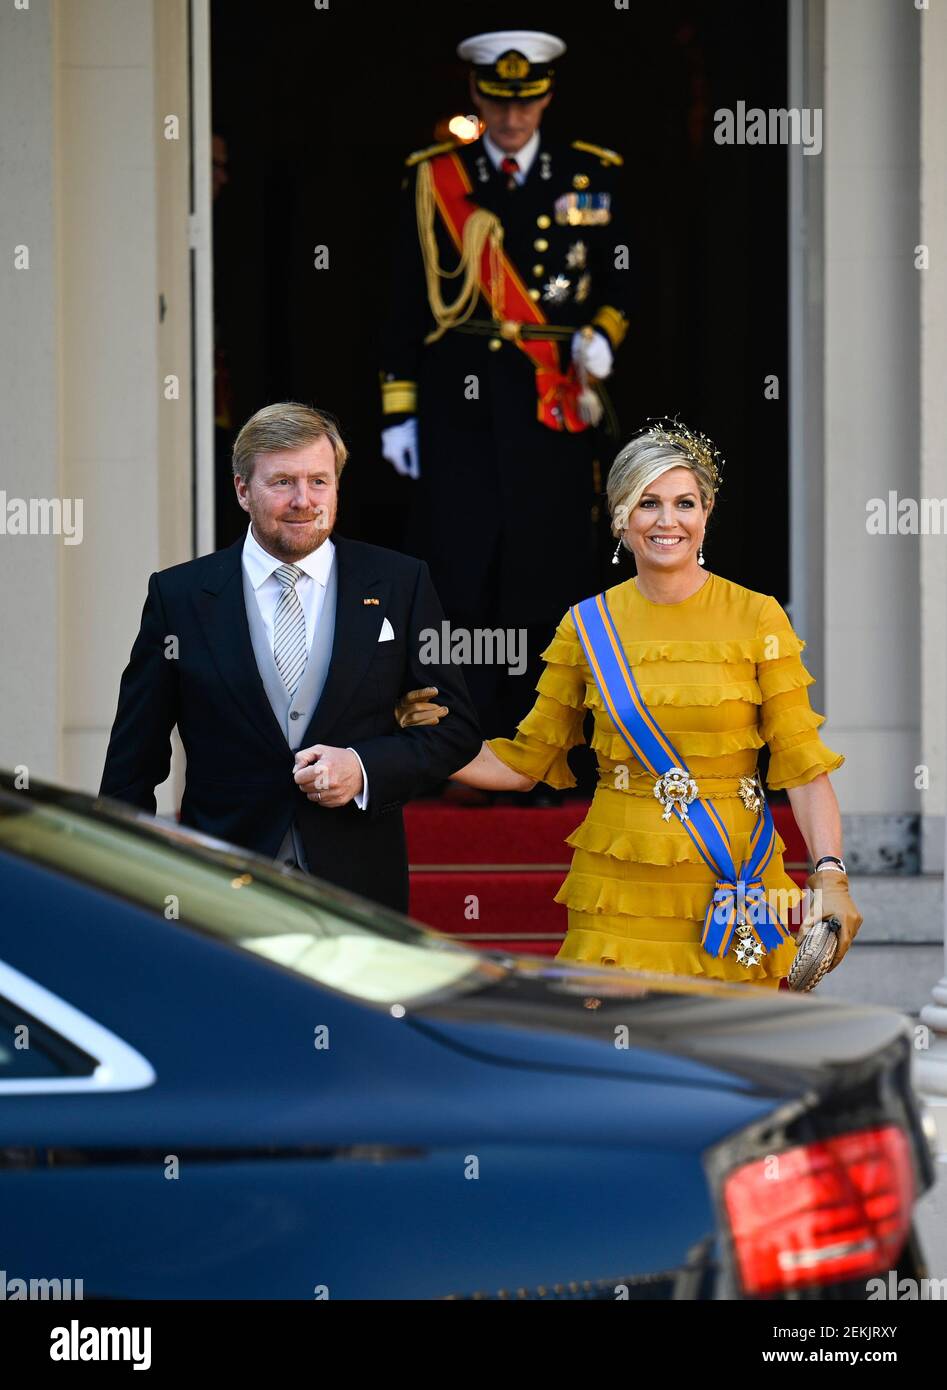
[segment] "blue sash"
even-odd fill
[[[706,864],[716,874],[716,886],[704,920],[701,944],[708,953],[719,958],[726,956],[736,927],[745,923],[755,930],[764,948],[775,948],[791,938],[778,915],[770,909],[761,878],[775,850],[776,832],[769,806],[761,794],[761,809],[750,840],[748,855],[737,873],[728,832],[711,801],[698,797],[676,813]],[[573,606],[571,612],[584,651],[597,686],[614,725],[645,770],[657,780],[674,767],[690,777],[686,764],[645,704],[623,650],[604,593]]]

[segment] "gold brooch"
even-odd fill
[[[686,770],[674,765],[656,780],[653,790],[654,795],[665,808],[662,819],[669,821],[673,810],[676,809],[681,820],[689,819],[687,805],[695,800],[699,794],[696,781],[690,777]]]
[[[745,807],[749,811],[758,811],[763,803],[763,791],[758,772],[752,777],[741,777],[738,791]]]

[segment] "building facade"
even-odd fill
[[[117,692],[150,572],[214,547],[209,0],[11,0],[0,17],[0,130],[3,188],[0,204],[5,370],[0,376],[1,483],[8,514],[15,499],[82,500],[82,543],[66,544],[63,536],[0,535],[4,660],[0,665],[0,765],[86,789],[97,787]],[[947,978],[942,961],[947,725],[947,535],[910,533],[910,504],[947,496],[947,6],[925,0],[789,0],[790,105],[823,113],[821,150],[790,147],[791,603],[832,745],[848,755],[835,780],[845,820],[846,846],[867,920],[857,952],[872,975],[905,933],[929,933],[913,1004],[933,1031],[923,1063],[930,1086],[947,1070]],[[182,780],[178,765],[159,803],[172,811]],[[878,499],[885,501],[887,530],[869,524]]]

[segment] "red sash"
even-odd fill
[[[510,338],[532,360],[536,375],[538,421],[552,430],[579,432],[589,427],[578,412],[578,399],[582,389],[572,362],[564,374],[561,369],[558,343],[548,339],[524,339]],[[483,249],[479,271],[480,290],[490,307],[498,328],[501,323],[542,325],[549,322],[536,302],[532,300],[518,273],[503,250],[496,253],[487,241]],[[465,167],[456,153],[451,152],[435,157],[431,162],[432,181],[438,209],[457,249],[461,250],[465,225],[476,206],[466,198],[472,189]]]

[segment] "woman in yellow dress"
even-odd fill
[[[828,775],[845,761],[823,743],[817,731],[825,719],[811,709],[806,688],[814,681],[799,659],[803,646],[778,602],[704,569],[702,541],[720,481],[719,456],[709,441],[677,423],[647,427],[620,451],[606,485],[613,532],[636,559],[637,576],[608,590],[605,596],[617,635],[646,705],[727,829],[735,866],[746,860],[763,792],[756,771],[758,750],[766,743],[770,751],[768,787],[785,790],[817,871],[808,879],[813,905],[801,927],[833,914],[842,922],[834,965],[843,957],[862,920],[848,893],[838,806]],[[582,742],[585,711],[592,710],[599,779],[589,813],[567,841],[575,849],[569,874],[555,898],[568,908],[568,931],[556,960],[777,986],[792,964],[797,942],[783,930],[761,957],[740,958],[737,936],[717,955],[701,945],[704,917],[719,877],[703,858],[677,812],[665,818],[655,792],[655,779],[634,756],[605,706],[570,609],[546,649],[535,703],[512,738],[493,738],[453,780],[490,790],[529,790],[540,780],[559,790],[576,785],[566,757],[569,749]],[[761,875],[763,890],[782,922],[799,922],[802,893],[782,868],[784,843],[777,833],[774,852]]]

